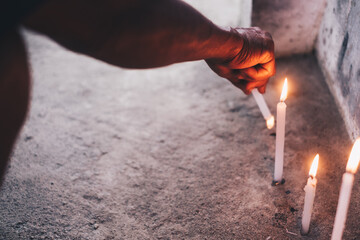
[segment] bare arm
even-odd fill
[[[190,6],[180,0],[125,0],[121,1],[109,0],[97,0],[91,1],[79,0],[75,1],[65,0],[50,0],[24,22],[26,26],[47,35],[71,50],[86,54],[114,65],[130,68],[147,68],[163,66],[179,62],[205,59],[209,65],[217,74],[228,79],[247,93],[254,87],[258,87],[263,92],[268,79],[275,71],[273,52],[273,43],[270,37],[260,30],[244,30],[246,29],[228,31],[219,28]]]

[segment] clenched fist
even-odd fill
[[[265,92],[266,85],[270,77],[274,75],[275,73],[274,43],[270,34],[256,27],[250,28],[237,28],[229,30],[232,39],[226,42],[229,46],[230,49],[234,49],[233,55],[226,59],[207,59],[206,61],[212,70],[220,76],[226,78],[239,88],[246,94],[250,94],[253,88],[258,88],[261,93]],[[234,42],[242,45],[241,50],[234,48]]]

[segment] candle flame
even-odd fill
[[[348,162],[347,161],[346,171],[350,172],[354,174],[356,171],[358,167],[360,159],[360,138],[358,138],[355,142],[353,146],[352,150],[350,154]]]
[[[270,117],[266,120],[266,124],[268,129],[272,129],[274,127],[275,121],[274,117],[272,114],[271,117]]]
[[[287,78],[285,78],[282,91],[280,98],[280,101],[283,102],[285,101],[287,97],[288,87]]]
[[[311,177],[315,178],[317,172],[319,160],[319,154],[317,154],[314,159],[313,161],[310,169],[309,174]]]

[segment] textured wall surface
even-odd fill
[[[188,3],[195,8],[212,21],[216,24],[222,27],[250,26],[251,16],[251,12],[252,0],[240,0],[242,1],[234,0],[224,0],[220,1],[216,0],[184,0]]]
[[[309,1],[289,0],[276,0],[272,1],[268,0],[254,0],[253,5],[252,26],[258,26],[270,32],[273,36],[276,46],[276,56],[288,56],[294,54],[311,52],[313,50],[320,23],[325,5],[325,0],[312,1],[309,5]]]
[[[360,135],[360,107],[359,109],[360,101],[360,25],[360,2],[352,0],[328,0],[328,3],[321,26],[316,46],[318,60],[321,66],[331,90],[343,115],[348,131],[353,139]]]

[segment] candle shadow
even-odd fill
[[[280,181],[277,181],[273,180],[271,184],[271,186],[275,186],[282,185],[285,183],[285,179],[284,178]]]

